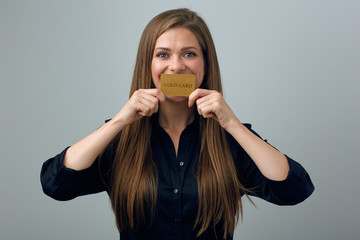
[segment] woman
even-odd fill
[[[292,205],[301,202],[311,194],[314,188],[309,176],[300,164],[284,155],[264,141],[252,130],[250,124],[242,124],[234,114],[221,95],[222,90],[218,63],[215,48],[209,31],[204,21],[195,13],[187,9],[176,9],[159,14],[146,26],[140,41],[129,100],[115,117],[91,134],[44,163],[41,172],[41,179],[44,192],[53,198],[60,200],[69,200],[81,195],[107,191],[110,197],[121,239],[232,239],[237,220],[242,213],[241,195],[254,195],[279,205]],[[189,97],[177,96],[165,96],[160,90],[160,82],[161,74],[190,74],[195,76],[195,89]]]

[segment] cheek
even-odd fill
[[[204,69],[203,64],[198,64],[200,65],[199,68],[196,69],[199,71],[196,71],[196,88],[199,88],[201,85],[203,81],[204,77]]]
[[[153,61],[151,67],[151,69],[152,75],[154,79],[158,79],[159,78],[161,73],[164,71],[164,67],[163,64],[156,62],[158,61]]]
[[[163,67],[158,62],[154,61],[153,61],[151,65],[151,72],[153,84],[154,84],[156,88],[160,89],[160,76],[163,71]]]
[[[166,68],[166,64],[165,62],[160,60],[154,59],[152,62],[151,66],[152,72],[152,74],[159,74],[163,72]]]
[[[201,78],[202,77],[197,77],[195,85],[195,89],[199,88],[201,85],[203,81],[203,77]]]

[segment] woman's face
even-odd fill
[[[202,83],[204,76],[204,59],[201,48],[195,35],[190,31],[185,28],[179,27],[177,28],[169,29],[161,35],[156,41],[152,61],[151,69],[153,82],[156,88],[160,90],[160,78],[161,74],[192,74],[196,76],[195,88],[198,88]],[[174,97],[172,96],[167,99],[177,100],[186,99],[186,97]]]

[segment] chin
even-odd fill
[[[183,102],[187,102],[188,101],[188,97],[182,96],[166,96],[166,100],[173,102],[179,103]]]

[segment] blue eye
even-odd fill
[[[196,56],[196,54],[192,52],[187,52],[189,53],[185,53],[184,56],[187,57],[192,57]]]
[[[157,54],[157,57],[162,58],[166,58],[167,56],[167,54],[165,53],[161,53]]]

